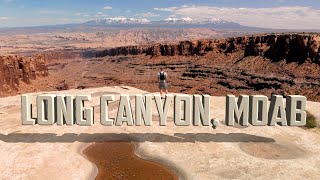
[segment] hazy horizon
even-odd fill
[[[44,1],[33,0],[29,1],[25,0],[0,0],[0,27],[24,27],[50,25],[82,23],[94,19],[101,19],[115,17],[122,17],[140,19],[146,19],[150,21],[181,18],[186,18],[195,20],[218,19],[238,23],[244,26],[278,29],[320,29],[320,4],[315,0],[258,0],[253,2],[248,0],[213,0],[195,1],[189,0],[185,1],[175,0],[165,0],[160,2],[144,0],[139,0],[134,2],[127,0],[120,1],[110,0],[94,0],[90,1],[78,0],[71,0],[67,1],[59,0],[55,1],[43,0]]]

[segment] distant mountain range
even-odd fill
[[[156,21],[152,21],[145,19],[132,18],[120,17],[115,17],[113,18],[109,18],[92,20],[82,23],[67,24],[51,25],[35,26],[27,27],[20,27],[0,28],[0,35],[4,35],[36,33],[61,32],[91,32],[102,31],[109,28],[116,29],[130,29],[137,28],[170,29],[168,28],[177,29],[200,28],[205,28],[223,31],[227,30],[236,31],[256,33],[277,32],[316,32],[316,30],[297,30],[275,29],[262,28],[256,27],[244,26],[238,23],[223,20],[219,19],[214,19],[194,20],[188,17],[184,18],[170,18],[163,20]]]
[[[224,28],[228,29],[233,28],[240,28],[244,27],[237,23],[222,20],[218,19],[204,20],[203,21],[193,20],[190,18],[184,18],[180,19],[174,18],[169,18],[165,20],[155,21],[150,21],[146,19],[124,18],[126,17],[117,17],[115,18],[111,18],[92,20],[84,23],[81,25],[90,26],[95,26],[116,27],[156,27],[177,28],[191,28],[196,27],[217,28]]]

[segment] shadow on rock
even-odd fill
[[[176,133],[172,136],[164,134],[156,133],[97,133],[93,134],[85,133],[78,134],[72,133],[66,133],[61,136],[53,133],[12,133],[7,135],[3,134],[0,134],[0,140],[4,142],[11,143],[33,143],[37,142],[44,143],[59,142],[63,143],[84,142],[99,142],[119,140],[123,141],[132,142],[197,142],[244,142],[242,143],[250,142],[275,142],[275,140],[271,138],[259,136],[243,133],[217,133],[213,134],[209,133]]]

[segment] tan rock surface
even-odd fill
[[[137,155],[147,159],[152,159],[160,161],[175,170],[182,179],[257,179],[317,179],[320,175],[320,134],[295,127],[228,127],[223,124],[225,101],[225,97],[211,97],[211,115],[220,121],[220,125],[216,130],[209,127],[177,127],[172,123],[173,106],[170,110],[169,120],[166,127],[159,127],[158,120],[154,118],[152,127],[130,127],[126,126],[118,127],[107,127],[99,124],[99,108],[95,108],[95,125],[91,127],[71,126],[21,126],[20,96],[13,96],[0,99],[0,161],[1,165],[0,170],[1,174],[0,179],[94,179],[96,172],[96,167],[92,164],[81,154],[81,150],[93,142],[108,140],[132,140],[137,146]],[[91,94],[94,99],[85,106],[99,106],[99,97],[104,94],[114,94],[119,100],[119,93],[126,94],[147,93],[138,89],[118,86],[79,90],[72,90],[52,92],[56,94],[70,94],[74,95],[85,94]],[[308,109],[319,119],[319,103],[309,102]],[[113,118],[117,110],[117,101],[110,108],[110,113]],[[154,105],[153,116],[158,116]],[[36,95],[41,93],[32,93]]]

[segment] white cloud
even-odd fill
[[[102,12],[92,13],[83,13],[79,12],[74,14],[77,16],[80,16],[84,18],[95,17],[95,18],[100,17],[108,17],[109,15]]]
[[[98,13],[94,16],[97,17],[108,17],[109,15],[102,12],[96,12]]]
[[[303,7],[299,6],[289,7],[259,8],[236,8],[226,7],[204,6],[189,6],[185,5],[180,7],[154,8],[155,10],[162,11],[171,12],[171,15],[168,17],[176,17],[180,18],[185,17],[189,17],[196,20],[221,19],[236,22],[248,26],[271,28],[296,29],[320,29],[320,10],[310,7]]]
[[[160,11],[164,11],[171,12],[179,8],[177,7],[169,7],[167,8],[154,8],[154,10]],[[182,6],[183,7],[186,5]]]
[[[169,21],[175,21],[179,20],[179,18],[169,17],[164,20]]]
[[[82,13],[75,13],[75,15],[85,17],[90,17],[91,15],[90,14]]]
[[[111,10],[113,8],[110,6],[106,6],[102,9],[107,10]]]
[[[9,17],[0,17],[0,21],[6,21],[10,19]]]
[[[75,13],[75,15],[80,16],[84,15],[82,14],[84,13]]]
[[[134,15],[137,17],[142,17],[149,18],[154,17],[158,17],[161,15],[150,12],[146,12],[148,13],[139,13]]]

